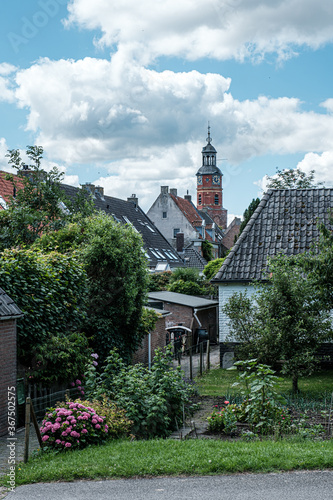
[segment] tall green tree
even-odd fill
[[[234,295],[226,305],[224,309],[230,319],[232,334],[235,340],[241,342],[239,354],[242,359],[256,358],[261,362],[275,366],[277,361],[282,363],[282,372],[292,377],[294,391],[298,392],[298,380],[300,376],[311,373],[316,365],[316,352],[321,343],[332,339],[331,319],[328,311],[323,310],[321,297],[314,281],[307,276],[285,256],[280,255],[270,261],[270,272],[269,283],[259,285],[259,289],[251,299],[243,294]]]
[[[148,281],[147,261],[145,255],[141,236],[129,225],[124,226],[116,222],[109,216],[103,213],[98,213],[87,221],[84,232],[86,242],[81,249],[81,258],[89,278],[89,297],[88,320],[86,326],[86,332],[92,337],[93,347],[104,360],[112,347],[116,347],[125,359],[129,361],[133,352],[139,347],[144,331],[140,329],[143,307],[145,303]]]
[[[14,194],[7,204],[7,209],[0,212],[0,249],[23,245],[30,245],[43,234],[53,231],[58,230],[79,214],[83,216],[90,215],[94,210],[93,203],[88,194],[79,192],[77,197],[72,201],[67,199],[61,185],[63,174],[54,166],[50,171],[46,171],[42,168],[43,148],[39,146],[27,146],[26,154],[31,162],[27,166],[23,161],[19,150],[9,150],[7,156],[9,165],[17,170],[16,176],[7,174],[7,180],[12,181]]]
[[[260,198],[255,198],[257,199],[252,199],[252,200],[248,207],[244,212],[243,215],[243,219],[240,226],[240,230],[238,236],[234,239],[238,239],[238,238],[246,226],[248,222],[258,206],[260,202]]]
[[[277,173],[276,177],[267,177],[268,180],[267,189],[297,189],[314,188],[319,187],[323,183],[314,183],[314,175],[315,171],[312,169],[308,175],[299,168],[295,169],[287,169],[281,170],[277,169]]]

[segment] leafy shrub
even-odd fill
[[[40,429],[42,436],[42,440],[46,446],[60,450],[82,448],[91,444],[100,444],[108,437],[108,426],[105,422],[106,418],[97,414],[95,410],[90,406],[86,406],[81,403],[68,401],[48,410],[45,416]]]
[[[211,280],[217,273],[221,267],[225,259],[225,257],[221,258],[220,258],[213,260],[211,260],[205,267],[203,271],[204,274],[207,280]]]
[[[33,355],[29,370],[27,372],[29,382],[36,383],[40,382],[46,387],[56,384],[66,383],[70,380],[74,380],[79,376],[84,373],[88,362],[90,358],[91,349],[89,349],[88,340],[83,333],[74,332],[66,336],[52,336],[44,341],[44,343],[33,346],[31,351]]]
[[[249,425],[251,431],[259,434],[290,432],[291,418],[287,409],[278,404],[286,401],[278,394],[274,386],[279,379],[273,374],[275,373],[268,365],[258,364],[256,359],[249,360],[236,362],[234,365],[242,370],[239,375],[240,382],[233,383],[233,387],[243,383],[245,388],[240,392],[244,398],[243,402],[238,405],[225,401],[226,406],[217,411],[216,408],[208,418],[208,429],[212,432],[223,432],[227,434],[234,432],[237,422],[246,423]]]
[[[171,275],[172,277],[172,272],[170,271],[163,271],[165,272],[154,273],[149,275],[148,290],[150,292],[160,291],[167,290],[168,284],[169,286]]]
[[[205,295],[206,293],[206,289],[201,286],[197,283],[188,281],[184,281],[180,279],[181,280],[175,281],[169,285],[168,290],[168,291],[172,292],[185,294],[188,295]]]
[[[208,422],[208,430],[213,433],[224,433],[229,435],[235,432],[238,418],[237,417],[238,409],[237,405],[229,405],[229,401],[225,401],[226,406],[219,409],[214,409],[213,413],[207,418]]]
[[[85,388],[90,397],[101,399],[104,393],[121,408],[125,409],[126,415],[133,423],[132,432],[139,437],[148,438],[159,436],[164,437],[169,435],[182,421],[184,410],[188,415],[194,409],[190,401],[195,389],[183,379],[180,368],[173,370],[171,366],[173,357],[171,348],[167,348],[164,352],[157,350],[155,354],[154,363],[150,371],[141,364],[130,366],[125,364],[116,351],[111,351],[101,374],[98,374],[95,367],[91,365],[86,375]]]
[[[53,336],[63,337],[80,328],[86,312],[87,282],[87,276],[83,267],[78,261],[75,255],[64,255],[54,252],[44,255],[40,251],[21,249],[4,250],[0,255],[0,285],[24,313],[23,317],[17,324],[18,338],[18,356],[21,363],[26,366],[30,366],[34,355],[32,348],[42,344]]]

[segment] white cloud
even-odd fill
[[[308,174],[314,169],[315,182],[323,182],[325,186],[329,187],[333,186],[333,150],[330,151],[326,151],[321,154],[310,153],[306,154],[302,161],[298,163],[297,167]]]
[[[16,70],[16,67],[10,64],[6,63],[0,63],[0,101],[13,102],[15,101],[15,94],[13,88],[13,84],[12,77]]]
[[[90,58],[76,61],[41,59],[27,69],[18,71],[16,75],[16,97],[18,106],[28,110],[27,130],[36,134],[36,144],[42,145],[49,156],[65,167],[69,164],[103,166],[112,177],[112,189],[117,189],[119,197],[126,197],[132,193],[146,190],[148,197],[162,182],[182,188],[185,179],[190,179],[194,188],[194,174],[201,164],[201,149],[204,144],[207,120],[211,119],[213,142],[218,149],[218,158],[228,158],[228,164],[223,167],[225,188],[237,171],[237,165],[250,158],[269,154],[320,153],[330,150],[333,133],[333,116],[330,112],[330,99],[325,104],[328,113],[303,112],[301,101],[294,98],[283,98],[274,99],[262,96],[255,100],[238,101],[232,97],[231,80],[216,74],[202,74],[196,71],[177,73],[170,71],[159,72],[123,60],[118,52],[109,61]]]
[[[256,59],[271,53],[277,54],[280,59],[288,58],[296,52],[298,47],[305,46],[315,49],[333,40],[333,5],[331,0],[281,0],[274,2],[270,0],[196,0],[195,7],[192,0],[146,0],[142,2],[127,0],[111,3],[107,0],[72,0],[68,7],[69,13],[66,25],[74,24],[86,29],[102,31],[97,44],[114,47],[129,53],[141,62],[146,63],[161,55],[184,57],[193,60],[203,57],[210,57],[223,60],[233,58],[240,60],[248,57]]]

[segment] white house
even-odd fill
[[[229,364],[235,345],[231,340],[228,318],[222,308],[230,297],[236,292],[247,290],[249,295],[254,292],[254,281],[267,281],[267,258],[282,253],[289,256],[295,255],[309,251],[313,243],[318,241],[319,235],[318,223],[322,222],[329,226],[330,212],[333,208],[333,189],[329,188],[320,189],[271,189],[263,197],[260,203],[212,282],[219,286],[219,334],[221,366]],[[331,349],[331,343],[326,348]]]

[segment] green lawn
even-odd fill
[[[177,441],[173,440],[127,441],[114,441],[99,447],[92,447],[79,451],[70,451],[55,455],[46,454],[39,458],[31,458],[26,465],[21,465],[17,471],[16,485],[39,482],[68,481],[83,479],[139,477],[165,475],[202,475],[247,472],[264,472],[309,469],[325,469],[333,467],[333,441],[292,440],[271,441],[267,440],[254,442],[207,440],[193,440]],[[5,484],[6,478],[2,478],[2,484]]]
[[[80,451],[71,451],[55,454],[48,453],[29,459],[28,464],[20,464],[17,470],[16,485],[31,483],[82,479],[138,477],[164,475],[200,475],[245,472],[258,472],[285,471],[299,469],[318,469],[333,468],[333,440],[319,441],[293,437],[288,439],[255,441],[219,440],[208,439],[177,441],[169,439],[131,442],[127,440],[112,441],[102,446],[93,446]],[[237,378],[237,372],[216,369],[197,379],[200,395],[234,398],[240,389],[231,387]],[[297,397],[306,401],[313,399],[317,404],[320,402],[329,405],[333,386],[333,371],[323,371],[300,381],[301,394]],[[291,392],[291,379],[283,378],[279,386],[280,393],[287,394]],[[0,483],[5,486],[7,478],[2,476]]]
[[[232,387],[232,384],[237,381],[237,370],[214,369],[207,373],[197,379],[198,388],[201,395],[208,396],[215,396],[228,397],[239,393],[239,387]],[[299,380],[300,397],[313,399],[314,398],[329,398],[333,390],[333,370],[325,370],[308,377]],[[285,395],[292,393],[292,382],[290,378],[282,376],[278,386],[280,392]]]

